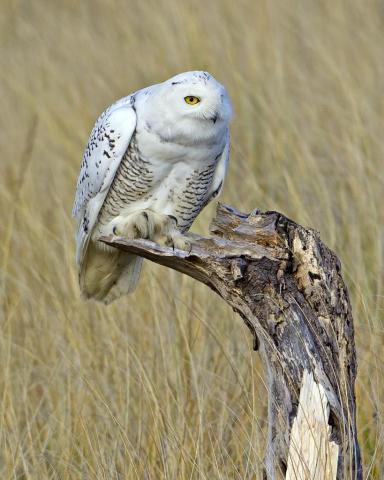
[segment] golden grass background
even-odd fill
[[[147,262],[137,294],[108,307],[80,301],[74,262],[74,226],[70,213],[82,151],[97,115],[118,97],[186,70],[207,69],[228,87],[234,106],[231,165],[221,200],[246,211],[256,208],[280,210],[303,225],[314,227],[341,258],[353,303],[359,364],[357,390],[359,432],[366,478],[384,479],[384,326],[383,322],[384,170],[384,5],[378,0],[240,0],[180,1],[2,0],[0,7],[1,158],[0,163],[0,309],[0,479],[259,479],[265,443],[266,391],[257,354],[252,353],[251,337],[241,321],[212,292],[187,278]],[[214,206],[207,207],[192,230],[207,233]]]

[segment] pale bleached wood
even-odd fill
[[[329,419],[330,408],[324,388],[314,380],[312,373],[304,369],[297,413],[292,426],[289,448],[286,480],[336,480],[339,447],[334,441],[330,440],[331,434],[331,428],[328,423]]]
[[[342,278],[340,263],[335,254],[324,245],[316,232],[299,225],[277,212],[253,212],[248,215],[227,206],[219,204],[211,229],[212,236],[208,238],[190,235],[193,244],[191,250],[187,252],[158,245],[146,240],[129,240],[113,237],[99,239],[112,246],[133,253],[186,274],[207,285],[222,297],[242,318],[253,334],[255,349],[259,350],[266,374],[269,398],[267,443],[265,461],[265,478],[269,480],[286,479],[290,445],[293,427],[300,411],[300,395],[304,370],[310,374],[321,393],[320,402],[326,398],[329,415],[326,421],[328,426],[321,441],[331,444],[332,460],[331,465],[336,468],[336,479],[362,479],[361,463],[356,428],[356,411],[354,387],[356,375],[356,362],[352,314],[347,290]],[[334,457],[337,446],[338,451],[337,468]]]

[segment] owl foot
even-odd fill
[[[128,239],[135,239],[139,238],[146,239],[152,239],[154,236],[156,224],[153,212],[144,209],[143,211],[137,212],[123,218],[121,217],[114,222],[112,229],[113,234],[115,235],[124,237]]]
[[[166,245],[171,246],[175,251],[175,249],[187,251],[189,253],[191,252],[192,248],[191,240],[180,232],[175,232],[172,234],[167,238]]]
[[[158,236],[153,240],[158,244],[170,247],[174,250],[182,250],[190,252],[192,249],[190,238],[187,237],[178,231],[173,231],[166,235]]]
[[[175,250],[176,249],[188,251],[190,252],[192,248],[190,238],[186,237],[177,227],[177,220],[174,216],[168,215],[163,217],[163,222],[160,227],[155,234],[154,240],[161,245],[170,246]]]

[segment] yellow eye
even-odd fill
[[[200,102],[200,99],[198,97],[194,96],[187,96],[185,97],[184,98],[185,102],[190,105],[195,105]]]

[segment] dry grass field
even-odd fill
[[[384,6],[380,0],[212,0],[206,1],[174,0],[0,0],[0,146],[0,479],[154,479],[260,479],[266,432],[266,389],[257,354],[253,353],[250,335],[240,319],[206,288],[177,273],[147,262],[137,293],[108,307],[80,301],[74,262],[74,224],[70,213],[82,152],[92,125],[99,113],[116,98],[189,69],[207,69],[228,87],[234,106],[231,165],[221,200],[247,212],[254,208],[280,210],[298,222],[319,230],[323,239],[340,257],[353,304],[359,364],[357,385],[358,425],[366,478],[384,479],[384,60]],[[191,230],[207,233],[214,204],[203,213]]]

